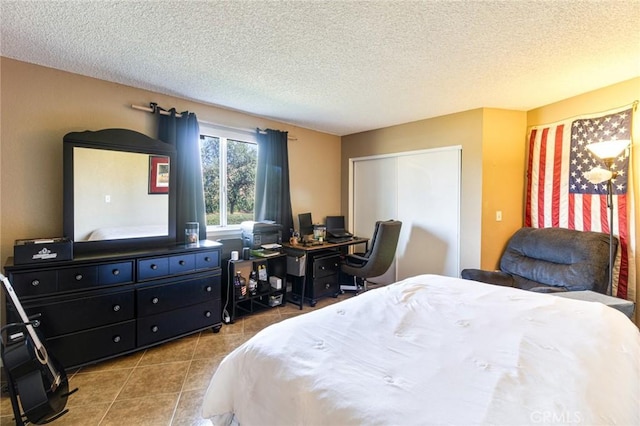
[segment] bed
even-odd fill
[[[460,425],[483,424],[509,425],[532,424],[640,425],[640,335],[636,326],[622,313],[604,305],[436,275],[420,275],[389,285],[279,323],[266,328],[225,357],[212,378],[203,400],[202,414],[216,425],[414,425],[437,424]]]

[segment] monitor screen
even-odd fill
[[[326,219],[326,228],[328,231],[335,230],[344,230],[345,228],[345,220],[344,216],[327,216]]]
[[[313,230],[314,230],[311,213],[303,213],[298,215],[299,223],[299,231],[301,236],[313,234]]]

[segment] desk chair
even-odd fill
[[[389,268],[394,259],[402,223],[399,221],[391,220],[389,221],[380,221],[376,222],[374,233],[372,237],[369,251],[363,254],[358,253],[347,255],[341,267],[342,272],[353,277],[353,284],[344,284],[339,287],[341,291],[367,291],[367,278],[379,276],[385,273]],[[357,283],[359,279],[363,284]]]

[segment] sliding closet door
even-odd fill
[[[459,276],[459,224],[461,153],[460,146],[370,158],[354,159],[352,169],[352,199],[353,224],[356,235],[370,236],[376,220],[399,219],[403,223],[396,254],[396,264],[384,275],[372,280],[373,282],[388,283],[414,275],[426,273],[454,276]]]
[[[371,238],[374,230],[376,221],[393,219],[397,219],[397,206],[395,202],[397,187],[397,159],[392,157],[365,159],[354,163],[353,172],[353,212],[353,233],[358,236]],[[370,281],[378,283],[389,283],[395,281],[395,264],[390,267],[389,271],[380,277]]]
[[[460,149],[440,149],[412,155],[398,157],[398,217],[403,223],[397,260],[398,280],[419,274],[428,273],[451,276],[459,276],[459,218],[460,186]]]

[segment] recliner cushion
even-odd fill
[[[571,230],[563,228],[521,228],[512,236],[500,261],[500,270],[513,275],[517,287],[535,291],[551,291],[543,287],[549,286],[570,291],[589,290],[605,293],[608,282],[609,245],[609,236],[603,233]],[[617,245],[617,240],[613,242]]]

